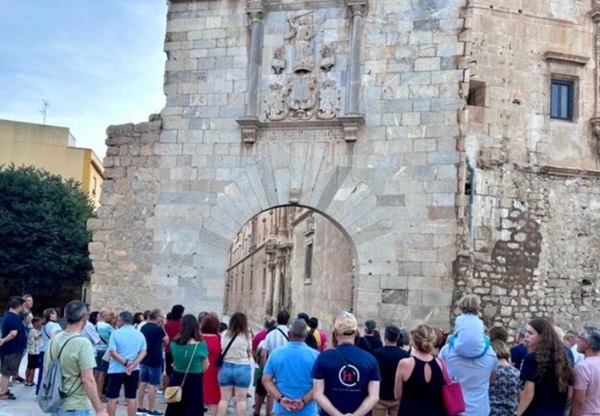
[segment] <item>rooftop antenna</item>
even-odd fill
[[[49,105],[48,101],[44,100],[42,100],[42,107],[40,110],[40,112],[43,116],[43,123],[45,126],[46,122],[46,118]]]

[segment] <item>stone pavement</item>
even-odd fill
[[[35,393],[35,387],[26,387],[20,383],[16,383],[10,388],[17,398],[15,401],[0,401],[0,416],[41,416],[46,415],[37,405]],[[123,404],[124,400],[121,398],[117,407],[117,416],[127,416],[126,408]],[[162,395],[157,396],[158,410],[164,413],[166,406],[162,401]],[[230,415],[235,415],[235,409],[231,401],[227,414]],[[24,377],[26,360],[22,361],[20,374]],[[251,407],[253,404],[253,400],[249,399],[247,404],[248,406],[248,414],[251,414]],[[250,387],[250,392],[253,396],[254,387]]]

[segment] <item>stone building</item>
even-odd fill
[[[349,241],[353,260],[352,307],[359,317],[412,324],[425,321],[448,327],[452,301],[466,291],[481,295],[487,324],[500,323],[513,327],[531,315],[553,315],[558,323],[569,326],[598,317],[598,224],[600,220],[599,167],[600,111],[599,107],[600,0],[493,1],[471,0],[251,0],[243,1],[171,0],[167,19],[165,92],[168,105],[147,123],[109,127],[106,178],[99,218],[90,222],[96,238],[90,247],[96,272],[92,288],[95,305],[167,306],[179,301],[194,310],[223,308],[228,251],[240,228],[256,214],[278,206],[297,205],[316,210],[331,219]]]
[[[353,306],[353,258],[347,238],[330,220],[308,209],[296,207],[280,207],[258,214],[242,228],[231,246],[225,282],[225,298],[224,311],[230,314],[239,311],[245,312],[253,322],[259,325],[268,317],[276,315],[278,310],[285,309],[294,313],[305,311],[318,318],[326,328],[332,314],[340,310],[350,310]]]

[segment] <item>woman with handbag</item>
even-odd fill
[[[234,313],[229,320],[229,326],[221,340],[221,347],[223,351],[217,363],[220,367],[218,378],[221,394],[221,399],[218,406],[217,412],[217,416],[225,416],[230,399],[235,396],[236,416],[246,416],[247,406],[246,402],[248,389],[252,381],[251,366],[251,338],[246,315],[242,313]]]
[[[398,415],[404,415],[447,416],[442,395],[442,390],[445,383],[444,368],[444,363],[433,355],[437,337],[436,329],[428,325],[420,325],[415,329],[411,331],[412,347],[412,357],[401,360],[398,364],[394,388],[395,398],[400,401]]]
[[[203,372],[208,366],[207,358],[208,354],[207,345],[200,335],[199,324],[195,316],[190,314],[183,316],[179,331],[170,344],[174,365],[174,370],[170,378],[169,385],[164,394],[165,400],[168,404],[165,416],[196,416],[203,403]]]

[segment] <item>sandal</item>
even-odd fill
[[[16,397],[13,395],[9,393],[3,393],[5,394],[0,394],[0,400],[16,400]]]

